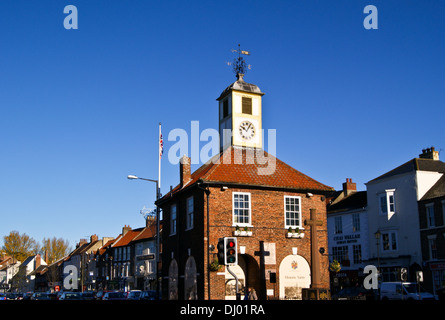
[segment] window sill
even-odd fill
[[[297,238],[301,239],[304,238],[304,233],[289,233],[289,231],[286,235],[287,238]]]
[[[252,231],[236,230],[233,232],[234,237],[235,236],[243,236],[248,237],[252,236]]]

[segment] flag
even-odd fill
[[[163,140],[162,133],[160,134],[159,143],[160,157],[162,157],[163,151]]]

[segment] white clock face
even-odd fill
[[[239,133],[242,139],[243,138],[245,140],[249,140],[253,138],[255,135],[255,129],[254,125],[250,122],[248,121],[244,121],[240,124],[239,129]]]

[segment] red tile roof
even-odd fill
[[[143,228],[137,228],[139,229],[130,230],[128,231],[113,244],[112,247],[117,247],[126,246],[141,232]]]
[[[333,191],[334,189],[317,181],[293,168],[272,155],[264,151],[264,158],[257,156],[253,148],[247,153],[245,148],[229,147],[218,155],[214,157],[191,174],[191,181],[182,188],[184,188],[193,184],[200,180],[204,182],[209,182],[268,187],[318,191]],[[174,193],[182,189],[180,184],[171,191]],[[163,196],[165,198],[170,195],[170,192]]]
[[[100,255],[104,254],[107,248],[108,247],[112,245],[117,239],[112,239],[110,240],[100,248],[99,249],[99,253]]]
[[[144,228],[143,229],[137,236],[132,239],[132,241],[136,241],[141,240],[148,239],[152,238],[156,236],[156,223]]]

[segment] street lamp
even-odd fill
[[[379,241],[381,236],[381,234],[380,230],[377,230],[374,234],[376,239],[377,251],[378,270],[379,276],[380,277],[380,245]]]
[[[159,217],[160,219],[159,209],[157,205],[155,203],[156,207],[156,276],[157,274],[156,289],[157,295],[156,299],[159,299],[160,295],[160,282],[159,263],[160,251],[159,253],[160,247],[160,224]],[[158,180],[143,178],[138,177],[134,175],[128,175],[127,178],[131,180],[141,180],[148,181],[156,183],[156,199],[157,201],[160,197],[159,182]]]

